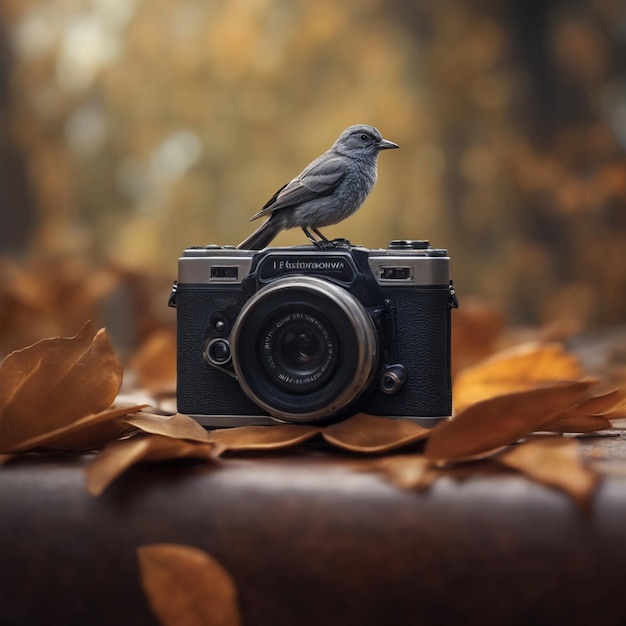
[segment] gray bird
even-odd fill
[[[266,216],[270,219],[236,247],[240,249],[261,249],[267,246],[281,230],[300,227],[311,242],[320,247],[328,247],[334,245],[318,229],[342,221],[357,211],[373,188],[377,178],[377,158],[381,150],[399,148],[397,144],[382,138],[380,132],[372,126],[360,124],[351,126],[344,130],[329,150],[314,160],[296,177],[279,189],[250,221]],[[319,242],[311,235],[310,229],[319,237]]]

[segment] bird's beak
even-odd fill
[[[395,149],[399,148],[399,147],[396,143],[389,141],[385,139],[381,139],[381,140],[377,142],[376,147],[378,150]]]

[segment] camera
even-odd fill
[[[395,240],[385,249],[368,249],[345,242],[321,249],[315,246],[279,247],[255,251],[223,246],[188,247],[183,253],[169,304],[177,309],[177,411],[190,415],[206,428],[289,423],[325,423],[342,419],[359,412],[391,417],[407,418],[428,427],[451,414],[450,334],[452,309],[458,305],[450,277],[450,259],[446,250],[432,247],[424,240]]]

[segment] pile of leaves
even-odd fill
[[[53,451],[94,451],[85,467],[87,491],[96,497],[136,463],[192,458],[217,466],[227,464],[233,455],[295,447],[315,439],[324,441],[330,455],[333,449],[351,452],[359,461],[353,465],[356,470],[374,472],[403,489],[425,490],[441,476],[464,477],[504,468],[567,493],[582,512],[589,513],[600,476],[581,454],[576,434],[612,435],[613,420],[626,418],[626,391],[587,376],[577,357],[565,351],[559,342],[533,341],[504,350],[459,371],[454,382],[456,415],[428,430],[407,419],[395,419],[359,413],[343,421],[325,426],[288,424],[272,426],[254,426],[206,431],[188,416],[176,413],[167,414],[139,402],[123,402],[120,393],[124,368],[114,353],[104,329],[96,331],[90,322],[74,337],[45,339],[8,355],[0,366],[0,465],[22,455]],[[139,572],[150,606],[163,624],[241,624],[235,585],[229,573],[211,556],[189,546],[157,544],[138,548]],[[158,358],[172,350],[172,336],[158,332],[131,361],[136,380],[144,387],[143,397],[155,398],[160,390],[168,389],[172,369],[168,359]],[[185,585],[178,582],[190,576],[204,584]],[[163,369],[153,365],[165,361]]]
[[[75,337],[46,339],[6,357],[0,367],[0,452],[4,463],[20,453],[43,450],[98,451],[86,467],[88,491],[97,497],[108,485],[136,463],[184,458],[204,459],[212,463],[228,463],[228,452],[274,450],[297,446],[315,438],[322,438],[329,447],[373,457],[363,468],[378,472],[402,487],[423,490],[439,477],[481,459],[505,466],[569,494],[582,509],[587,511],[599,476],[581,460],[577,439],[562,434],[603,432],[612,427],[612,420],[626,417],[626,393],[620,389],[605,390],[598,381],[585,376],[578,359],[558,344],[536,342],[511,348],[460,372],[455,381],[456,416],[428,430],[407,419],[395,419],[359,413],[343,421],[325,426],[288,424],[272,426],[248,426],[208,432],[189,417],[178,413],[164,415],[139,403],[117,403],[122,383],[123,367],[113,352],[104,328],[96,332],[89,322]],[[148,356],[158,349],[159,340],[146,347]],[[151,361],[138,354],[135,362]]]

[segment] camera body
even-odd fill
[[[326,249],[310,246],[265,249],[258,251],[216,246],[187,248],[179,260],[179,274],[169,303],[177,308],[177,408],[208,428],[285,423],[321,423],[339,420],[360,411],[383,416],[408,418],[428,427],[451,414],[450,338],[451,309],[458,306],[450,278],[450,260],[446,250],[430,247],[426,241],[392,241],[387,249],[370,250],[348,244]]]

